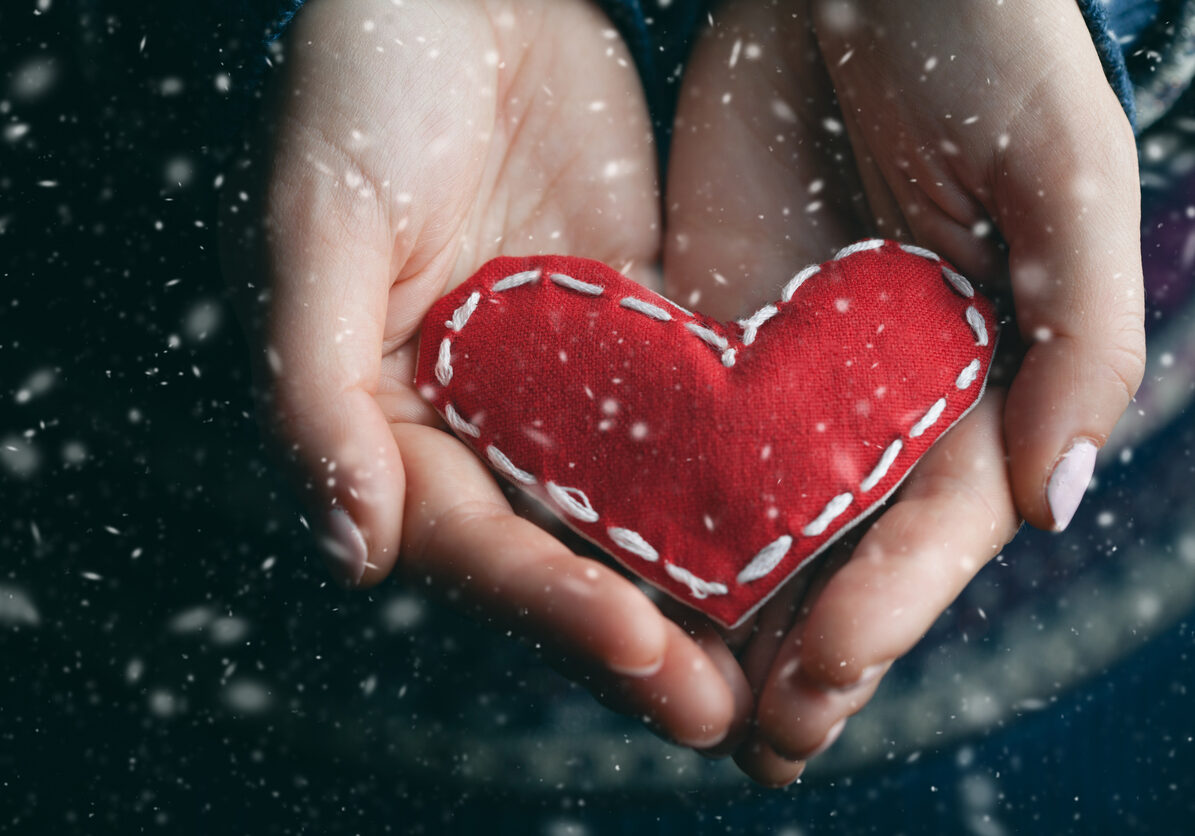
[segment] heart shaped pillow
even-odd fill
[[[974,406],[982,395],[995,344],[993,307],[961,276],[928,249],[869,239],[847,247],[829,262],[801,270],[782,288],[780,299],[735,324],[723,324],[682,308],[597,261],[558,256],[495,259],[431,308],[423,325],[416,383],[451,428],[498,472],[546,504],[563,522],[647,581],[726,626],[738,625],[795,572],[890,496],[928,447]]]

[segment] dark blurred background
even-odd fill
[[[1189,833],[1195,817],[1195,666],[1191,616],[1195,602],[1195,513],[1191,405],[1194,390],[1195,110],[1190,97],[1142,139],[1151,356],[1146,388],[1105,455],[1092,493],[1066,536],[1025,532],[970,588],[803,781],[783,792],[757,790],[732,770],[656,741],[633,722],[610,715],[522,648],[456,617],[393,581],[369,593],[346,594],[327,582],[298,509],[265,456],[254,424],[245,348],[217,268],[215,209],[252,78],[233,58],[242,45],[205,5],[3,0],[0,23],[0,833],[515,833],[581,836],[611,832],[845,833]]]

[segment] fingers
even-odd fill
[[[736,1],[720,6],[716,26],[703,34],[686,69],[670,153],[667,201],[668,212],[664,259],[666,293],[680,303],[723,319],[748,314],[776,298],[780,288],[798,269],[833,256],[835,247],[858,238],[857,178],[843,138],[823,127],[837,115],[825,71],[817,62],[817,49],[801,20],[793,26],[789,7]]]
[[[878,689],[880,676],[841,690],[827,690],[814,685],[795,675],[778,677],[765,696],[766,703],[761,700],[759,711],[759,736],[778,758],[793,763],[806,762],[824,753],[836,742],[845,728],[848,718],[862,709]]]
[[[705,738],[715,742],[693,747],[706,757],[721,758],[731,754],[743,741],[751,731],[755,706],[754,695],[750,684],[725,635],[707,618],[675,602],[663,604],[662,609],[697,645],[721,676],[732,698],[732,713],[720,738],[714,739],[713,729],[702,733]],[[705,661],[694,661],[695,666],[704,667]],[[720,731],[723,727],[720,722],[717,727]]]
[[[726,736],[736,718],[736,689],[729,685],[724,658],[712,659],[719,643],[710,629],[694,638],[668,620],[632,583],[599,562],[576,556],[535,524],[513,515],[500,490],[478,458],[444,432],[417,425],[396,425],[393,430],[407,471],[406,521],[401,566],[407,575],[434,588],[490,626],[507,630],[563,659],[558,663],[611,707],[641,717],[668,738],[699,748],[715,745]]]
[[[1062,531],[1073,517],[1093,472],[1096,454],[1129,404],[1142,379],[1145,358],[1143,285],[1139,232],[1139,185],[1134,144],[1125,117],[1105,84],[1097,85],[1105,95],[1081,108],[1068,120],[1054,120],[1047,137],[1036,125],[1009,140],[1022,146],[1011,146],[996,175],[1000,226],[1010,246],[1010,267],[1018,328],[1030,347],[1011,386],[1006,413],[1006,434],[1014,495],[1020,512],[1035,526]],[[1098,61],[1088,72],[1099,72]]]
[[[405,574],[444,593],[483,620],[513,631],[531,640],[560,646],[618,673],[648,673],[658,669],[664,659],[667,622],[652,603],[628,581],[602,564],[575,556],[549,534],[532,523],[513,515],[500,490],[480,460],[451,436],[432,428],[416,425],[394,425],[393,432],[404,461],[407,479],[402,568]]]
[[[667,642],[664,660],[658,672],[651,676],[639,678],[624,676],[617,683],[618,696],[607,704],[626,713],[638,716],[659,733],[679,743],[717,756],[717,747],[730,737],[739,737],[749,721],[753,704],[740,672],[736,677],[732,669],[733,659],[710,626],[700,630],[692,637],[677,624],[666,620]]]
[[[804,772],[806,762],[790,760],[779,755],[757,731],[734,753],[734,761],[739,768],[754,781],[766,787],[779,788],[786,786],[797,780]]]
[[[1001,428],[1002,400],[998,391],[989,391],[974,410],[925,454],[909,478],[898,499],[866,533],[852,555],[811,602],[808,617],[796,626],[778,653],[758,702],[759,728],[766,741],[784,757],[805,758],[825,740],[836,723],[862,706],[891,662],[912,647],[975,574],[1015,533],[1018,521],[1007,482]]]
[[[269,187],[230,188],[248,199],[229,198],[224,208],[224,253],[227,273],[238,290],[255,354],[255,372],[263,396],[263,423],[289,469],[310,516],[311,525],[336,579],[349,586],[373,583],[388,572],[397,551],[403,490],[401,462],[385,416],[375,398],[379,380],[383,320],[390,280],[391,242],[385,226],[367,203],[345,194],[343,184],[323,178],[282,138]]]
[[[739,656],[742,669],[752,689],[754,699],[764,688],[772,662],[799,613],[799,606],[814,579],[813,571],[804,571],[788,582],[762,607],[755,622],[753,633]],[[778,755],[759,732],[753,716],[749,736],[733,751],[734,762],[750,778],[763,786],[775,788],[786,786],[800,777],[806,767],[803,762],[789,760]]]

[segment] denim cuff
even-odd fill
[[[1170,109],[1190,86],[1195,73],[1195,0],[1077,0],[1108,81],[1137,132],[1145,129]],[[716,0],[674,0],[668,4],[633,0],[596,0],[625,40],[638,68],[661,149],[667,149],[681,76],[690,49]],[[241,21],[258,24],[258,59],[243,62],[243,90],[253,90],[259,84],[270,52],[305,0],[230,0],[229,5],[242,8]],[[256,14],[244,10],[249,5]]]
[[[1113,28],[1110,20],[1109,5],[1103,0],[1077,0],[1079,6],[1110,85],[1120,101],[1135,132],[1138,126],[1133,87],[1127,67],[1124,54],[1118,41],[1119,36]],[[1127,8],[1130,4],[1122,4]]]

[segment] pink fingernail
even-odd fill
[[[729,729],[724,729],[720,732],[708,733],[704,727],[700,730],[706,733],[704,737],[699,736],[691,738],[678,737],[677,742],[684,746],[700,751],[709,749],[724,741],[728,733]]]
[[[883,662],[867,666],[863,669],[858,679],[852,684],[830,689],[841,692],[847,692],[856,690],[872,682],[884,674],[891,662]]]
[[[823,753],[831,747],[838,739],[845,727],[847,718],[842,718],[830,728],[821,744],[806,756],[805,760],[811,759]]]
[[[627,666],[621,665],[611,662],[607,663],[608,668],[614,673],[623,676],[634,678],[647,678],[652,676],[660,671],[664,663],[664,657],[662,654],[658,659],[647,665],[641,666]]]
[[[1079,439],[1074,442],[1054,467],[1047,486],[1047,500],[1054,522],[1054,531],[1059,532],[1065,529],[1073,517],[1084,495],[1093,474],[1098,448],[1088,439]]]
[[[368,550],[366,542],[359,528],[343,508],[335,507],[325,515],[325,534],[320,540],[329,570],[339,583],[349,587],[355,587],[359,585],[366,568]]]

